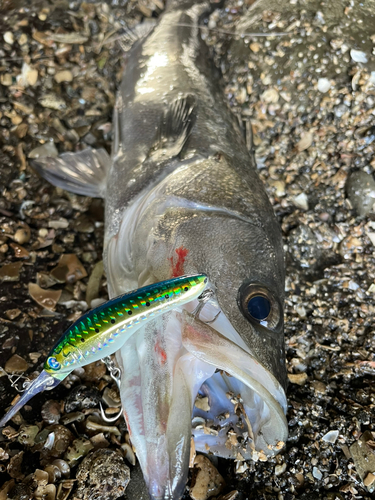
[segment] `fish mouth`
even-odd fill
[[[219,307],[215,300],[211,300],[205,305],[197,318],[193,313],[199,302],[195,300],[144,325],[116,354],[122,373],[120,390],[122,403],[130,437],[140,463],[150,495],[153,500],[178,500],[183,494],[189,470],[191,437],[194,436],[195,450],[241,461],[247,459],[264,460],[280,451],[287,437],[286,400],[284,390],[274,376],[258,362]],[[213,319],[221,311],[212,324],[204,323]]]
[[[182,342],[186,350],[205,363],[215,366],[216,372],[201,385],[193,409],[192,430],[196,451],[211,453],[221,457],[242,460],[261,460],[278,453],[287,439],[288,429],[286,418],[287,401],[284,389],[270,371],[257,361],[256,355],[251,351],[231,324],[215,300],[211,300],[203,309],[198,320],[190,311],[191,304],[187,305],[183,313]],[[210,319],[217,317],[211,324]]]

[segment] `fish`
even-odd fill
[[[200,35],[200,19],[219,4],[205,0],[167,0],[165,11],[150,32],[136,40],[125,56],[125,66],[114,109],[112,155],[100,148],[64,153],[56,158],[39,158],[33,162],[34,169],[53,184],[78,194],[103,198],[105,202],[105,235],[103,256],[110,298],[132,289],[186,274],[206,274],[211,291],[200,302],[196,299],[185,304],[181,310],[171,310],[142,326],[116,353],[116,360],[122,371],[120,391],[123,411],[132,444],[140,464],[150,497],[154,500],[179,500],[187,483],[192,437],[196,452],[207,453],[236,461],[266,459],[280,452],[288,436],[283,308],[285,273],[281,230],[257,171],[253,151],[248,147],[223,91],[222,77]]]
[[[0,421],[0,427],[4,426],[33,396],[45,390],[52,390],[75,369],[107,357],[113,354],[144,324],[169,310],[173,309],[200,296],[203,292],[208,280],[207,276],[199,274],[174,278],[130,292],[110,300],[81,316],[77,321],[73,323],[52,348],[45,361],[43,370],[37,378],[30,383],[21,397],[4,417]]]

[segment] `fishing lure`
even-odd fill
[[[40,392],[53,389],[75,369],[109,356],[118,350],[133,334],[144,323],[178,306],[186,303],[198,297],[204,290],[208,280],[206,275],[201,274],[183,276],[146,286],[113,299],[90,311],[79,318],[63,335],[51,350],[44,364],[44,368],[40,374],[29,386],[18,401],[0,421],[0,427],[4,426],[33,396]]]

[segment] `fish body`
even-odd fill
[[[207,1],[171,0],[157,25],[149,35],[135,43],[127,54],[124,74],[115,105],[113,151],[110,159],[103,150],[89,150],[38,160],[34,167],[56,185],[81,194],[104,197],[106,209],[104,257],[110,296],[186,273],[206,273],[215,293],[194,316],[197,300],[185,304],[183,312],[171,311],[144,325],[116,353],[117,360],[122,369],[121,395],[125,418],[152,500],[177,500],[182,496],[187,478],[191,438],[193,434],[196,450],[238,460],[274,455],[281,449],[287,437],[285,386],[286,380],[283,327],[284,267],[281,232],[257,172],[253,154],[249,152],[237,123],[227,104],[220,81],[220,74],[208,56],[208,49],[200,37],[199,18],[213,6]]]
[[[0,428],[10,419],[36,394],[46,389],[50,390],[55,387],[75,369],[109,356],[115,352],[145,323],[199,296],[203,292],[208,278],[204,275],[190,275],[171,279],[154,285],[149,285],[129,293],[117,297],[103,304],[80,317],[62,336],[51,350],[45,361],[42,373],[31,383],[22,396],[6,415],[0,420]]]

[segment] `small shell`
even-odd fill
[[[48,473],[48,482],[53,484],[58,480],[61,478],[61,472],[59,468],[55,465],[49,464],[51,465],[47,465],[44,470]]]
[[[70,466],[76,465],[81,458],[87,455],[92,448],[93,450],[93,446],[89,440],[85,439],[76,439],[68,449],[64,457]]]
[[[136,460],[135,455],[132,448],[128,443],[123,443],[125,444],[121,445],[121,449],[122,449],[124,454],[124,458],[132,465],[134,466],[136,464]]]
[[[66,415],[65,415],[61,418],[61,422],[63,425],[67,425],[74,422],[80,422],[84,420],[85,419],[85,415],[81,412],[73,412]]]
[[[68,478],[70,474],[70,467],[66,461],[62,459],[57,459],[53,461],[52,464],[53,465],[58,467],[63,477]]]
[[[59,422],[60,418],[60,412],[61,408],[59,403],[57,401],[53,400],[47,400],[43,405],[41,411],[41,415],[44,421],[49,424],[56,424]]]
[[[41,462],[44,466],[51,462],[51,457],[59,458],[65,453],[68,447],[73,440],[74,436],[67,428],[61,425],[58,424],[48,427],[49,434],[54,432],[55,438],[51,449],[43,448],[40,454]]]
[[[93,388],[89,388],[84,385],[79,385],[74,388],[70,393],[67,398],[65,404],[65,412],[68,413],[75,411],[80,410],[87,408],[92,408],[98,406],[101,398],[99,391]]]
[[[39,428],[38,426],[28,425],[25,425],[21,426],[20,431],[18,438],[18,442],[21,444],[29,446],[33,446],[35,443],[35,439],[37,435],[39,432]]]
[[[116,387],[111,388],[107,387],[106,387],[103,393],[102,400],[110,407],[119,407],[121,406],[121,402],[120,398],[119,393]]]

